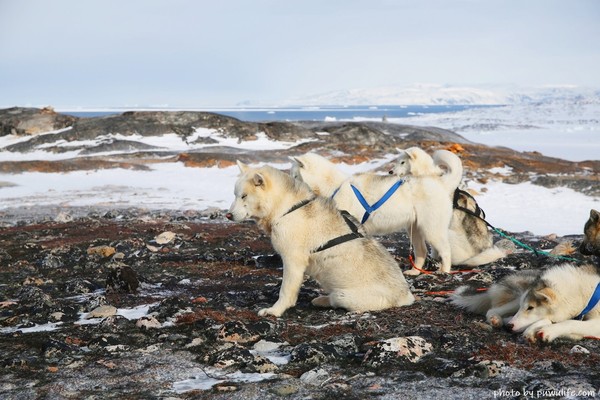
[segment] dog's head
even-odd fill
[[[389,172],[390,175],[403,176],[411,175],[415,176],[438,175],[442,172],[440,168],[434,164],[434,162],[431,156],[421,149],[417,147],[412,147],[405,150],[401,150],[398,158],[394,161],[392,169]]]
[[[315,153],[307,153],[300,156],[290,158],[292,162],[290,173],[293,178],[298,180],[307,184],[316,195],[326,196],[333,192],[346,177],[342,172],[338,171],[335,165],[327,159]]]
[[[521,297],[519,310],[511,319],[506,326],[514,332],[521,332],[534,323],[543,319],[551,319],[551,311],[555,306],[557,302],[556,292],[541,281],[536,285],[525,292]]]
[[[250,219],[260,220],[268,214],[269,194],[271,183],[268,169],[264,168],[252,168],[238,160],[238,166],[240,170],[241,174],[236,182],[234,192],[235,198],[226,216],[229,219],[233,221],[240,221]]]
[[[580,252],[585,255],[593,255],[600,256],[600,212],[593,209],[590,212],[590,216],[584,227],[584,237],[582,242],[580,246]]]

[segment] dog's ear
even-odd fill
[[[590,214],[590,220],[594,223],[598,223],[599,220],[600,222],[600,212],[597,211],[593,209],[591,209]]]
[[[540,299],[542,302],[546,303],[550,303],[556,300],[556,294],[552,289],[548,287],[543,287],[545,288],[540,289],[535,292],[536,297]]]
[[[461,193],[459,193],[457,201],[457,204],[461,207],[465,208],[470,209],[469,204],[468,197],[464,195]],[[471,211],[473,211],[472,209]]]
[[[291,156],[289,157],[292,162],[297,164],[299,168],[304,168],[304,163],[298,158],[300,157],[293,157]]]
[[[265,179],[262,174],[258,173],[256,173],[253,178],[253,182],[255,186],[259,187],[260,186],[264,186],[265,184]]]
[[[249,169],[249,166],[238,160],[236,161],[241,173],[243,174],[244,173]]]
[[[412,147],[408,149],[407,148],[406,152],[411,160],[416,160],[418,156],[418,150],[420,150],[416,147]]]

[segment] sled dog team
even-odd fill
[[[311,153],[292,158],[291,174],[266,166],[255,168],[237,161],[241,174],[235,184],[235,199],[226,217],[232,221],[253,220],[270,235],[273,247],[283,260],[283,276],[278,300],[270,307],[259,310],[259,315],[280,316],[296,303],[305,274],[317,281],[326,294],[311,300],[314,306],[341,308],[351,311],[378,310],[412,304],[416,300],[393,256],[372,236],[401,231],[406,232],[414,248],[415,268],[404,273],[408,275],[419,274],[427,256],[427,243],[432,247],[432,256],[440,260],[440,273],[449,273],[452,265],[476,266],[492,262],[512,252],[512,243],[505,241],[494,242],[476,202],[467,192],[458,190],[463,171],[460,158],[448,150],[438,150],[431,156],[421,149],[414,147],[401,152],[389,174],[384,176],[372,173],[344,174],[327,158]],[[600,336],[600,306],[593,302],[600,300],[600,273],[594,265],[577,266],[564,264],[544,270],[525,270],[510,275],[495,283],[484,293],[475,292],[464,286],[457,289],[451,297],[453,303],[472,312],[486,315],[487,321],[495,327],[506,326],[510,331],[521,332],[529,340],[551,341],[558,337],[578,339],[588,336]],[[600,213],[592,209],[584,230],[585,237],[580,249],[582,254],[600,256]]]

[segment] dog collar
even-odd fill
[[[314,200],[316,198],[312,197],[314,198],[304,200],[298,203],[293,206],[287,211],[282,215],[282,217],[293,212],[302,207],[308,204]]]
[[[592,295],[587,305],[581,313],[573,319],[579,320],[582,320],[586,314],[590,312],[598,303],[600,300],[600,283],[598,283],[593,294]]]
[[[404,182],[404,180],[399,180],[375,203],[373,205],[369,205],[369,204],[360,191],[352,184],[351,187],[355,195],[365,210],[364,214],[361,221],[361,224],[364,224],[372,213],[382,206],[393,194]]]

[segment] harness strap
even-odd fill
[[[365,210],[365,211],[360,224],[364,224],[368,219],[370,215],[384,204],[404,182],[404,180],[399,180],[376,202],[372,205],[370,205],[359,190],[353,185],[350,185],[355,195]]]
[[[454,192],[453,201],[453,208],[460,210],[470,215],[480,218],[486,218],[485,212],[481,209],[472,195],[466,191],[457,188]],[[475,211],[471,211],[471,210],[461,206],[458,204],[458,200],[461,194],[470,198],[474,201],[476,206]]]
[[[282,215],[282,217],[293,212],[302,207],[308,204],[314,200],[316,198],[312,197],[314,198],[304,200],[298,203],[293,206],[287,211]]]
[[[515,238],[508,235],[500,229],[495,227],[491,224],[485,219],[485,215],[482,210],[478,207],[477,209],[481,211],[482,216],[466,208],[457,205],[456,200],[458,196],[455,191],[454,199],[455,197],[454,208],[455,208],[464,212],[479,219],[485,223],[490,229],[502,237],[511,241],[515,244],[535,254],[536,258],[541,255],[553,257],[559,259],[576,262],[580,262],[580,260],[570,257],[552,254],[546,251],[536,249],[522,242]],[[471,195],[465,192],[469,196]]]
[[[336,195],[340,189],[341,187],[341,186],[337,188],[336,188],[333,193],[330,197],[330,199],[333,199]]]
[[[340,212],[346,223],[352,232],[338,237],[330,240],[316,249],[311,252],[315,253],[320,252],[340,244],[356,239],[364,237],[361,233],[358,232],[358,228],[350,218],[348,211],[343,210]]]
[[[593,294],[592,295],[588,303],[584,309],[579,315],[574,318],[576,320],[583,320],[584,316],[588,313],[597,305],[600,300],[600,283],[598,283]]]

